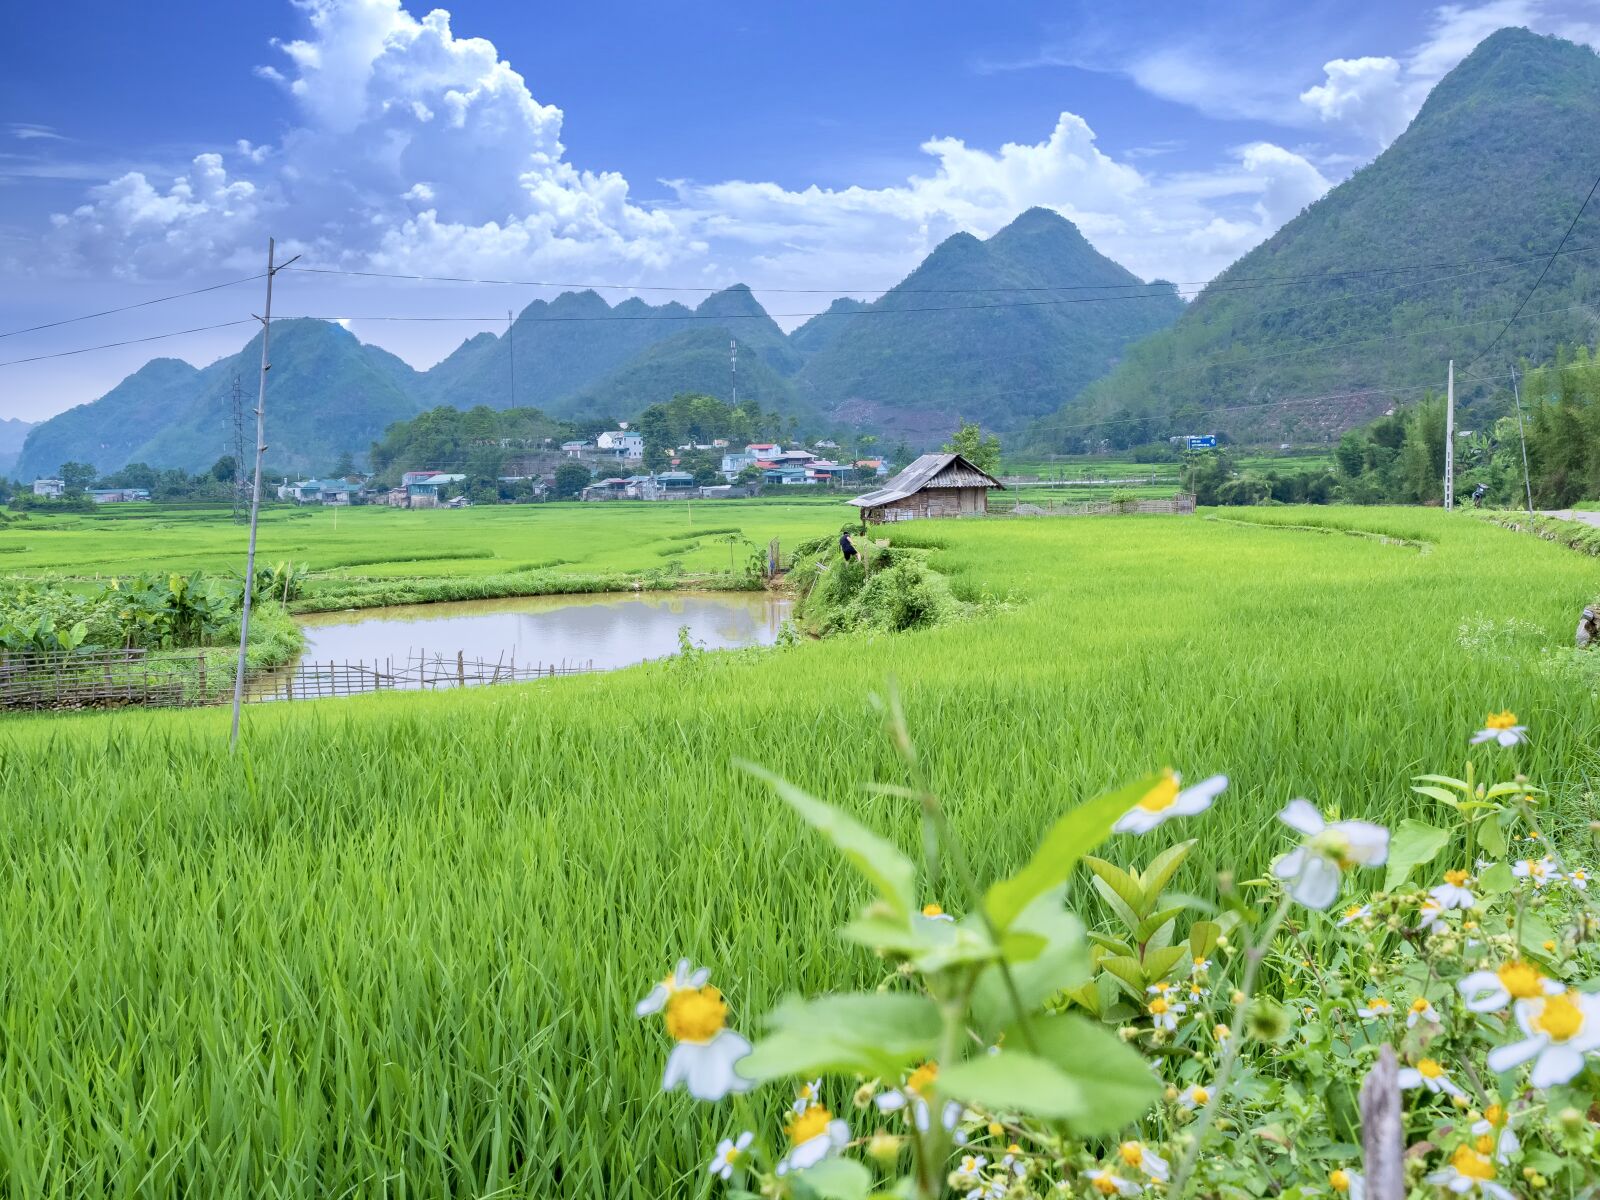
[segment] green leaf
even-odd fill
[[[1007,941],[1018,932],[1026,932],[1045,942],[1042,951],[1024,962],[1008,958],[1013,985],[1025,1010],[1031,1012],[1056,993],[1084,984],[1090,977],[1089,952],[1083,924],[1062,906],[1064,888],[1055,888],[1041,896],[1017,917]],[[972,997],[972,1014],[981,1031],[991,1036],[1018,1017],[998,965],[991,965],[979,976]]]
[[[1153,983],[1163,980],[1187,953],[1186,946],[1178,945],[1150,951],[1144,956],[1143,965],[1146,978]]]
[[[1144,901],[1144,890],[1133,876],[1108,861],[1092,856],[1084,855],[1083,862],[1104,886],[1100,889],[1103,896],[1108,890],[1111,894],[1120,899],[1129,911],[1132,918],[1124,917],[1131,927],[1137,926]]]
[[[1422,774],[1412,778],[1422,782],[1446,785],[1464,794],[1470,790],[1466,782],[1456,778],[1434,774]]]
[[[1034,898],[1067,880],[1082,856],[1095,848],[1110,835],[1112,825],[1160,780],[1160,775],[1153,774],[1083,803],[1061,817],[1048,832],[1027,864],[1011,878],[997,882],[989,888],[984,902],[991,920],[1002,932]]]
[[[1088,935],[1091,942],[1095,945],[1116,954],[1131,957],[1135,956],[1135,950],[1131,945],[1120,939],[1101,933],[1091,931]]]
[[[1116,979],[1134,998],[1139,1005],[1144,1004],[1146,982],[1142,966],[1135,957],[1107,956],[1100,960],[1099,966]]]
[[[1159,899],[1161,892],[1197,844],[1197,839],[1192,839],[1167,848],[1139,875],[1139,883],[1145,893],[1146,899],[1142,914],[1147,914]]]
[[[1092,879],[1092,885],[1127,929],[1133,940],[1138,941],[1137,932],[1140,922],[1138,915],[1118,894],[1111,885],[1101,878],[1097,876]]]
[[[1214,921],[1196,921],[1191,926],[1189,940],[1189,948],[1192,959],[1208,959],[1217,945],[1217,941],[1221,934],[1221,927]]]
[[[1148,916],[1139,926],[1135,935],[1136,940],[1142,943],[1149,941],[1159,929],[1172,922],[1186,910],[1182,905],[1166,909]]]
[[[1416,867],[1431,862],[1443,849],[1450,839],[1449,831],[1412,819],[1405,819],[1391,836],[1384,890],[1391,891],[1403,884]]]
[[[906,993],[857,993],[827,996],[812,1000],[796,998],[786,1001],[767,1018],[772,1031],[739,1064],[740,1074],[759,1081],[794,1075],[835,1073],[894,1076],[907,1066],[928,1058],[934,1051],[940,1029],[939,1011],[930,999]]]
[[[1041,1117],[1067,1120],[1076,1136],[1107,1136],[1143,1115],[1160,1095],[1160,1086],[1140,1055],[1093,1021],[1069,1014],[1034,1020],[1029,1029],[1038,1054],[1011,1049],[970,1059],[940,1073],[939,1090],[953,1098],[992,1109],[1018,1111]],[[1025,1045],[1023,1031],[1014,1028],[1006,1033],[1007,1047]]]
[[[871,1171],[860,1162],[842,1157],[830,1157],[812,1167],[794,1174],[790,1178],[799,1181],[816,1200],[865,1200],[871,1190],[873,1177]]]
[[[1510,892],[1514,886],[1514,877],[1508,864],[1501,862],[1492,866],[1481,875],[1478,885],[1480,891],[1487,895],[1498,895]]]
[[[1496,857],[1504,856],[1508,850],[1504,832],[1497,819],[1491,816],[1482,820],[1478,827],[1478,841],[1485,852]]]
[[[859,871],[874,885],[882,899],[899,915],[908,915],[915,907],[915,867],[893,844],[865,827],[841,810],[814,797],[780,777],[756,765],[740,762],[743,769],[765,781],[809,824],[820,833]]]
[[[1458,807],[1461,802],[1458,798],[1442,788],[1428,785],[1422,786],[1413,786],[1411,790],[1416,793],[1434,798],[1452,807]]]

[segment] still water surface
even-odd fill
[[[301,619],[307,642],[301,662],[403,661],[418,651],[493,663],[502,658],[519,666],[560,665],[613,669],[677,653],[679,627],[687,626],[694,641],[708,650],[772,644],[790,613],[791,602],[761,593],[693,593],[675,592],[553,596],[423,604],[314,615]]]

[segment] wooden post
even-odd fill
[[[1397,1058],[1392,1045],[1384,1045],[1381,1050],[1377,1062],[1362,1085],[1359,1102],[1361,1116],[1366,1190],[1367,1200],[1404,1200],[1406,1189],[1404,1178],[1404,1146]]]
[[[464,651],[458,650],[457,661],[458,686],[465,688],[464,655]]]

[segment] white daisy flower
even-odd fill
[[[723,1139],[718,1145],[715,1153],[707,1168],[709,1173],[724,1180],[730,1179],[735,1168],[740,1165],[754,1137],[753,1132],[745,1131],[740,1134],[737,1139]]]
[[[1191,980],[1187,988],[1187,999],[1190,1004],[1197,1005],[1202,1004],[1209,994],[1209,989],[1202,986],[1200,982]]]
[[[1431,934],[1449,928],[1444,918],[1446,907],[1430,894],[1423,899],[1419,906],[1417,928]]]
[[[1440,1063],[1430,1058],[1423,1058],[1413,1067],[1401,1069],[1398,1074],[1399,1087],[1406,1090],[1422,1087],[1434,1094],[1443,1094],[1455,1097],[1464,1096],[1464,1092],[1450,1080]]]
[[[1169,1163],[1141,1142],[1134,1139],[1120,1143],[1118,1154],[1121,1161],[1125,1166],[1138,1169],[1153,1179],[1164,1182],[1169,1178],[1170,1172]]]
[[[1588,886],[1587,874],[1585,870],[1579,868],[1569,871],[1565,876],[1565,881],[1580,890],[1586,890]]]
[[[1357,1008],[1357,1014],[1365,1020],[1386,1019],[1393,1016],[1393,1007],[1387,999],[1381,996],[1375,996],[1368,999],[1366,1006]]]
[[[1445,882],[1431,889],[1429,896],[1446,909],[1469,909],[1475,905],[1476,898],[1467,885],[1471,882],[1470,873],[1464,870],[1445,871]]]
[[[988,1164],[987,1158],[982,1155],[969,1155],[962,1157],[953,1174],[968,1184],[976,1181],[982,1171]]]
[[[708,984],[700,987],[674,989],[663,1007],[667,1032],[677,1043],[668,1058],[662,1084],[663,1090],[672,1090],[682,1083],[697,1100],[718,1101],[731,1092],[749,1091],[755,1083],[739,1075],[734,1064],[750,1053],[752,1047],[746,1039],[726,1027],[727,1007],[719,991]]]
[[[1196,815],[1208,809],[1214,800],[1227,786],[1227,776],[1214,775],[1187,789],[1181,789],[1181,775],[1167,768],[1158,783],[1112,826],[1115,832],[1143,834],[1149,832],[1173,817]]]
[[[636,1016],[642,1017],[660,1012],[674,992],[699,989],[709,981],[710,971],[706,968],[695,969],[690,959],[681,958],[674,971],[654,987],[648,995],[637,1003],[635,1008]]]
[[[944,922],[954,922],[955,918],[946,912],[937,903],[927,903],[921,910],[921,915],[928,920]]]
[[[1349,1200],[1365,1200],[1365,1178],[1358,1172],[1338,1167],[1329,1173],[1328,1180],[1330,1189],[1335,1195],[1349,1197]]]
[[[1508,748],[1527,741],[1527,727],[1516,723],[1516,715],[1507,709],[1497,714],[1490,714],[1486,717],[1484,727],[1470,738],[1470,744],[1474,745],[1494,741],[1502,747]]]
[[[1493,1162],[1486,1156],[1477,1152],[1472,1146],[1464,1144],[1456,1149],[1451,1158],[1449,1166],[1426,1176],[1426,1181],[1458,1195],[1479,1195],[1489,1197],[1493,1200],[1515,1200],[1513,1193],[1494,1180],[1495,1171]]]
[[[1419,1022],[1427,1022],[1433,1024],[1441,1023],[1436,1010],[1426,998],[1420,996],[1415,998],[1408,1010],[1406,1020],[1407,1028],[1414,1028]]]
[[[1365,919],[1371,915],[1370,905],[1351,905],[1342,912],[1338,920],[1339,926],[1346,926]]]
[[[1520,860],[1512,866],[1512,872],[1515,877],[1530,879],[1537,888],[1541,888],[1552,882],[1558,881],[1561,877],[1553,858],[1547,856],[1539,860],[1526,859]]]
[[[1191,976],[1203,976],[1208,973],[1211,965],[1210,959],[1203,956],[1192,960],[1190,972]]]
[[[1520,1139],[1510,1127],[1508,1111],[1501,1105],[1492,1103],[1484,1109],[1482,1117],[1471,1126],[1471,1132],[1481,1138],[1488,1137],[1492,1139],[1493,1154],[1499,1162],[1505,1162],[1521,1148]]]
[[[1143,1191],[1143,1186],[1135,1182],[1118,1177],[1109,1169],[1096,1169],[1084,1173],[1095,1191],[1104,1196],[1119,1196],[1124,1197],[1136,1195]]]
[[[1210,1102],[1211,1092],[1207,1087],[1197,1084],[1186,1086],[1180,1093],[1179,1098],[1180,1106],[1190,1111],[1205,1107]],[[1226,1027],[1218,1025],[1218,1030],[1226,1031]],[[1222,1041],[1220,1033],[1218,1039]]]
[[[797,1090],[796,1097],[791,1106],[791,1112],[802,1113],[818,1100],[820,1094],[821,1078],[804,1082]]]
[[[1505,1008],[1515,999],[1532,999],[1542,995],[1558,993],[1563,990],[1561,985],[1546,977],[1532,965],[1521,961],[1510,961],[1493,971],[1477,971],[1464,976],[1457,984],[1467,1010],[1478,1013],[1496,1012]]]
[[[913,1123],[920,1132],[928,1132],[931,1122],[928,1100],[938,1073],[938,1065],[930,1060],[912,1071],[901,1088],[886,1090],[875,1097],[874,1101],[880,1112],[890,1113],[909,1109]],[[954,1129],[961,1119],[965,1109],[959,1102],[950,1101],[944,1105],[941,1114],[941,1123],[947,1131]]]
[[[1586,1054],[1600,1046],[1600,996],[1571,990],[1555,994],[1517,1001],[1513,1009],[1517,1020],[1527,1038],[1490,1051],[1487,1057],[1488,1068],[1497,1073],[1508,1071],[1529,1060],[1534,1060],[1529,1083],[1535,1088],[1542,1089],[1568,1082],[1583,1069]]]
[[[1152,1019],[1155,1028],[1175,1031],[1178,1023],[1178,1017],[1188,1009],[1186,1004],[1170,1001],[1159,995],[1148,1003],[1147,1010]]]
[[[1296,798],[1278,815],[1283,822],[1307,837],[1307,842],[1274,863],[1273,872],[1288,882],[1291,896],[1306,907],[1321,910],[1328,908],[1338,896],[1341,873],[1353,867],[1382,865],[1387,859],[1389,834],[1383,826],[1361,821],[1344,821],[1328,824],[1310,801]]]
[[[849,1143],[850,1135],[848,1124],[842,1120],[835,1119],[827,1108],[819,1104],[813,1104],[802,1113],[792,1114],[788,1122],[787,1131],[791,1146],[789,1152],[777,1163],[776,1174],[783,1175],[792,1170],[803,1170],[811,1167],[841,1150]]]
[[[1002,1169],[1008,1171],[1018,1178],[1025,1178],[1031,1168],[1028,1159],[1023,1156],[1022,1147],[1015,1142],[1007,1146],[1007,1152],[997,1165]]]

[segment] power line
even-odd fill
[[[657,285],[486,278],[383,272],[324,267],[296,267],[287,269],[303,273],[422,282],[436,282],[560,289],[701,293],[716,293],[740,285]],[[1267,285],[1323,281],[1365,275],[1452,268],[1487,263],[1513,264],[1544,259],[1543,253],[1525,256],[1493,255],[1473,259],[1366,268],[1292,276],[1236,277],[1194,281],[1158,281],[1178,287],[1204,288],[1219,283],[1256,283]],[[859,293],[882,294],[892,290],[905,294],[962,294],[1008,292],[1046,292],[1076,290],[1108,290],[1156,286],[1152,283],[1078,284],[952,288],[906,288],[898,286],[805,288],[765,287],[753,289],[772,294],[791,294],[849,296]],[[1600,246],[1575,247],[1558,253],[1577,254],[1598,250]]]
[[[1467,365],[1468,370],[1489,353],[1518,318],[1526,304],[1537,290],[1564,246],[1600,185],[1600,175],[1597,175],[1583,202],[1562,237],[1556,248],[1549,257],[1535,282],[1506,323],[1487,347],[1473,358]]]
[[[0,367],[5,367],[77,355],[112,348],[143,343],[246,324],[254,323],[250,317],[211,325],[130,339],[70,350],[4,361],[0,361]]]
[[[0,332],[0,338],[40,331],[128,311],[235,286],[262,278],[259,274],[255,275],[109,309],[67,318],[29,327]]]

